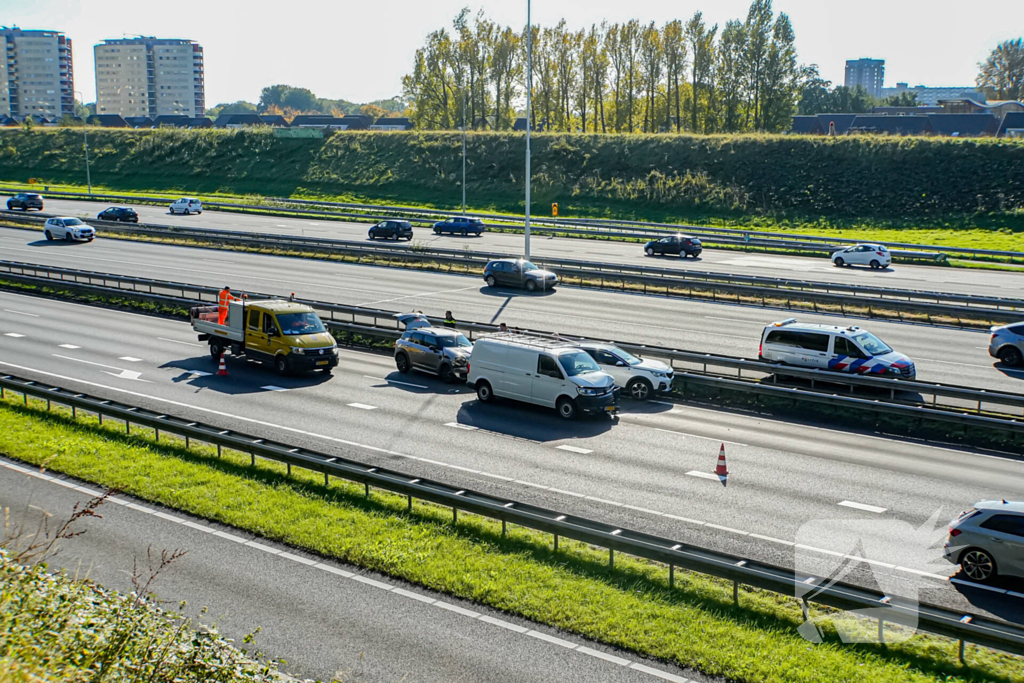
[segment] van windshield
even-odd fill
[[[297,313],[278,314],[277,319],[283,334],[290,336],[321,333],[326,331],[324,326],[318,316],[313,312],[303,312]]]
[[[560,364],[568,376],[575,376],[586,373],[600,371],[599,367],[589,354],[581,350],[559,354],[558,359]]]
[[[863,350],[871,356],[883,355],[891,352],[894,350],[871,333],[866,332],[854,337],[854,339],[860,346]]]

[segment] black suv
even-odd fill
[[[413,228],[410,222],[406,221],[390,220],[385,220],[371,227],[368,234],[370,239],[384,238],[397,240],[401,238],[411,241],[413,234]]]
[[[139,217],[136,211],[129,207],[111,207],[98,214],[98,220],[139,223]]]
[[[701,241],[695,237],[683,235],[675,235],[648,242],[645,246],[644,250],[646,255],[651,256],[658,254],[678,255],[684,258],[688,256],[697,257],[702,253],[702,248]]]
[[[7,202],[8,211],[17,208],[27,211],[30,207],[42,211],[44,207],[42,196],[36,193],[19,193],[11,197]]]

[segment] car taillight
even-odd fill
[[[759,357],[762,357],[763,346],[763,342],[759,343]]]
[[[952,527],[950,527],[949,532],[949,536],[951,537],[955,537],[961,534],[962,533],[959,529]]]
[[[885,253],[881,251],[876,251],[876,254],[880,256],[885,256]]]
[[[466,365],[467,373],[470,371],[471,367],[470,363],[468,362],[467,361],[467,367]]]

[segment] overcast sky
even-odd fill
[[[261,87],[279,82],[312,89],[318,96],[364,102],[400,94],[402,76],[409,72],[414,52],[430,31],[449,25],[462,6],[483,10],[492,20],[518,28],[526,24],[526,0],[482,0],[471,4],[461,0],[304,0],[300,2],[180,0],[171,3],[104,0],[0,0],[0,25],[64,31],[74,42],[75,86],[89,102],[96,96],[92,46],[101,40],[141,34],[199,41],[205,52],[207,106],[240,99],[257,101]],[[869,3],[833,3],[820,0],[776,0],[775,9],[791,15],[801,63],[817,63],[824,77],[842,84],[845,60],[866,57],[886,59],[886,86],[902,81],[933,86],[973,85],[978,64],[998,42],[1024,33],[1024,0],[990,0],[968,4],[961,0],[893,0]],[[533,22],[548,27],[564,17],[573,28],[637,18],[644,22],[687,18],[700,9],[709,24],[745,17],[750,0],[533,0]]]

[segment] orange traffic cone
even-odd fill
[[[726,463],[724,443],[722,443],[715,472],[716,475],[722,476],[726,476],[729,474]]]
[[[217,374],[219,376],[228,376],[225,360],[223,352],[220,356],[219,367]]]

